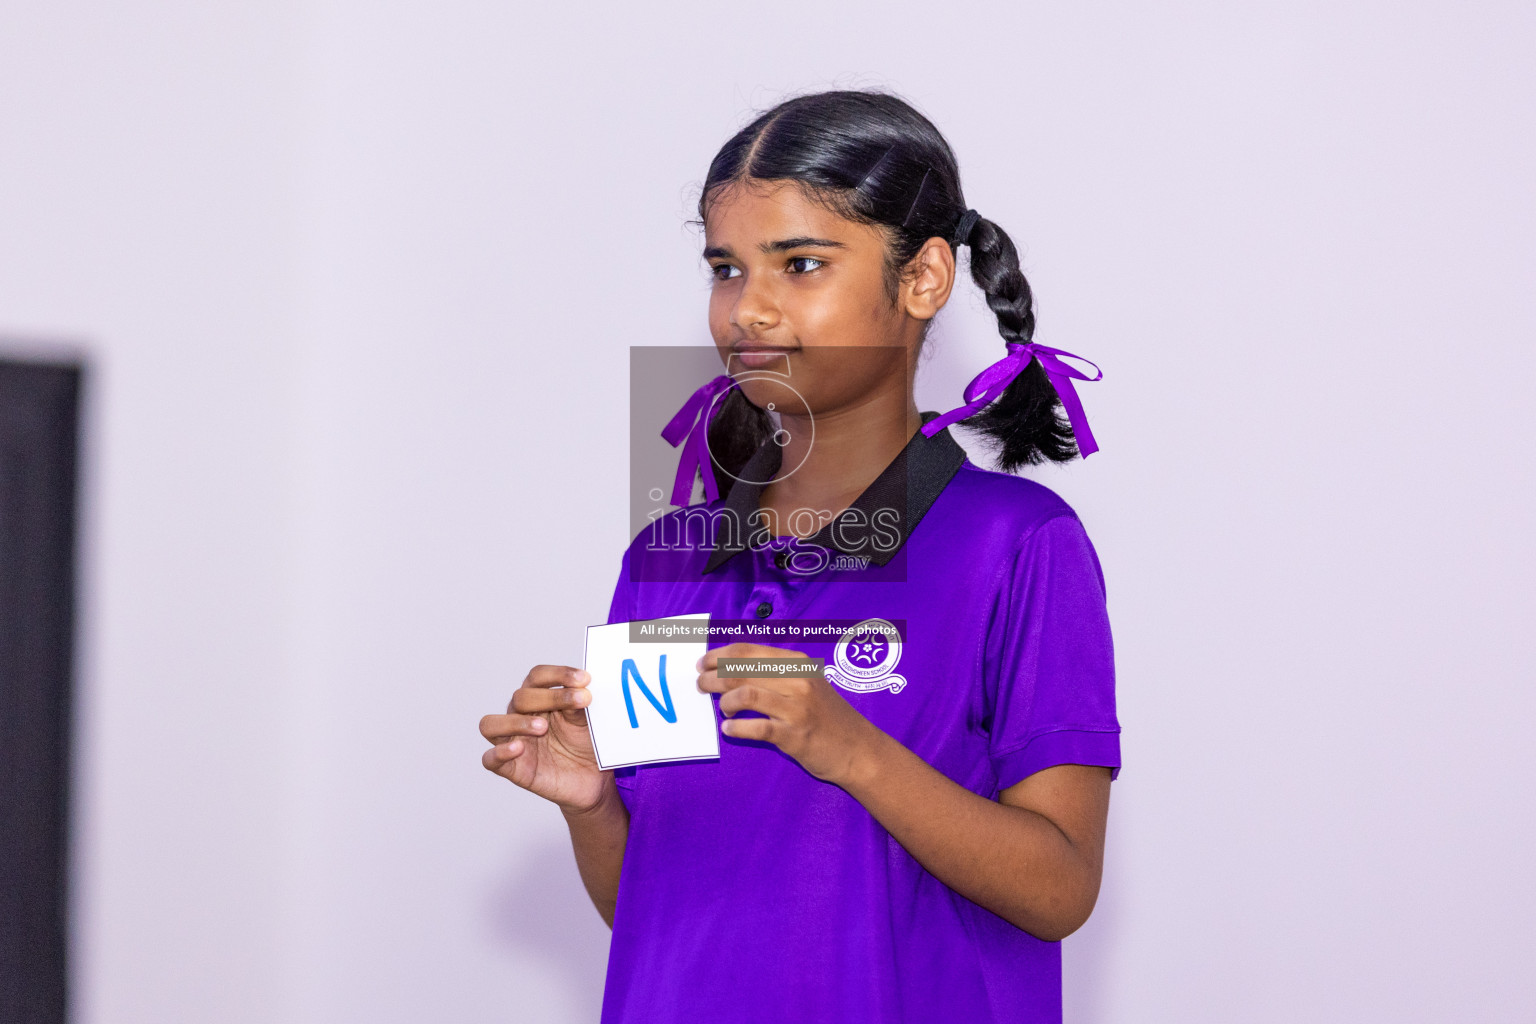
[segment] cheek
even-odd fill
[[[793,307],[793,319],[799,330],[802,343],[807,345],[860,347],[874,345],[891,344],[890,337],[892,310],[882,288],[862,281],[841,287],[803,293]]]

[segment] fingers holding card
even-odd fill
[[[697,664],[707,648],[709,614],[702,613],[646,622],[656,628],[649,630],[630,622],[587,627],[585,668],[591,677],[587,720],[599,767],[605,770],[633,765],[684,760],[702,760],[719,758],[719,736],[712,698],[696,688]]]

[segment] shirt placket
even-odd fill
[[[787,552],[782,549],[776,552],[767,549],[752,552],[754,581],[743,610],[743,617],[750,620],[772,620],[784,618],[806,581],[791,574],[786,570]]]
[[[775,571],[774,554],[768,551],[752,551],[755,583],[750,591],[743,614],[743,618],[763,620],[771,619],[777,613],[781,614],[787,602],[787,596],[781,574]]]

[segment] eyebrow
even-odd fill
[[[806,236],[800,236],[760,243],[758,247],[762,253],[767,254],[805,248],[822,248],[845,249],[849,247],[844,243],[833,240]],[[703,258],[731,258],[734,254],[728,247],[712,246],[704,249]]]

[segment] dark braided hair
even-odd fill
[[[752,180],[797,182],[809,198],[854,221],[884,227],[888,240],[883,278],[891,302],[896,302],[900,280],[925,242],[935,236],[970,245],[970,273],[997,319],[1005,342],[1031,342],[1035,324],[1031,289],[1021,270],[1015,245],[1000,226],[978,217],[965,239],[951,238],[967,209],[953,152],[937,128],[904,100],[885,92],[835,90],[792,97],[762,113],[725,143],[712,161],[698,201],[700,225],[710,202],[727,186]],[[1037,359],[995,401],[961,423],[984,433],[1005,472],[1045,461],[1068,461],[1079,453],[1058,396]],[[773,431],[768,414],[749,403],[739,388],[730,391],[710,425],[709,442],[723,491],[729,488],[729,478]]]

